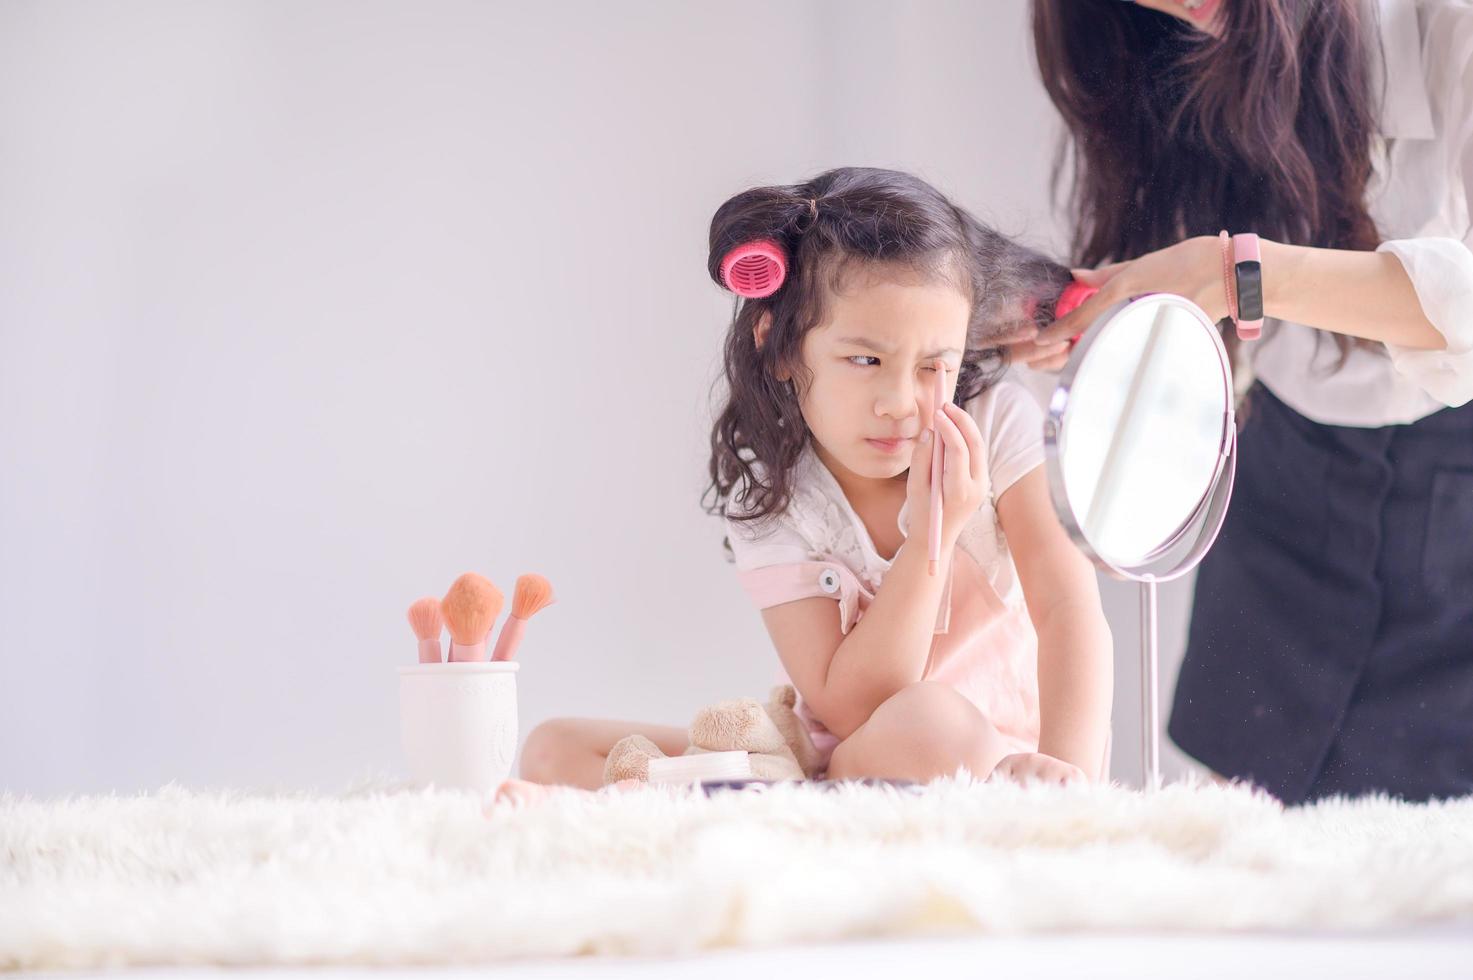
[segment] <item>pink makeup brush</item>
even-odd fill
[[[467,572],[456,579],[441,602],[441,610],[452,638],[449,662],[482,662],[487,660],[486,639],[504,603],[504,596],[487,578],[473,572]]]
[[[408,620],[419,642],[419,663],[442,663],[441,633],[444,625],[439,599],[432,597],[425,597],[415,601],[408,609]]]
[[[944,461],[942,442],[938,426],[933,422],[933,450],[931,464],[931,499],[929,532],[928,573],[933,576],[937,573],[941,550],[942,512],[942,485]],[[936,410],[941,411],[946,399],[946,366],[939,359],[936,363]]]
[[[492,661],[508,661],[512,659],[524,633],[528,619],[537,612],[556,601],[549,581],[539,574],[529,573],[518,577],[515,584],[512,613],[504,624],[498,637],[492,657]]]

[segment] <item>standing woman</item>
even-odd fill
[[[1013,359],[1056,370],[1067,355],[1066,340],[1118,299],[1155,290],[1182,294],[1218,319],[1230,314],[1219,230],[1260,235],[1263,338],[1241,346],[1224,325],[1238,371],[1255,379],[1243,407],[1236,492],[1223,531],[1198,574],[1189,638],[1168,730],[1177,745],[1219,774],[1250,780],[1289,803],[1378,790],[1416,800],[1473,792],[1473,404],[1473,258],[1468,199],[1473,195],[1473,5],[1465,0],[1033,0],[1034,37],[1043,82],[1066,124],[1074,169],[1075,256],[1100,294],[1045,331],[1012,344]]]

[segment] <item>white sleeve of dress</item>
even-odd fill
[[[761,609],[811,597],[836,599],[841,631],[846,634],[859,619],[873,597],[850,568],[839,561],[816,551],[790,512],[758,522],[742,522],[733,518],[734,511],[729,504],[726,517],[726,528],[737,566],[738,581],[756,608]],[[942,610],[949,610],[949,603],[942,603]]]
[[[990,408],[981,412],[973,412],[987,445],[989,473],[994,499],[998,498],[1020,478],[1044,462],[1043,427],[1043,414],[1032,394],[1019,383],[1005,377],[980,399],[980,403],[990,399]]]
[[[728,507],[725,519],[727,535],[738,571],[745,571],[775,565],[811,560],[811,550],[807,541],[787,515],[777,515],[755,522],[734,520],[732,507]]]
[[[1438,400],[1453,408],[1473,400],[1473,250],[1473,224],[1463,230],[1463,238],[1431,237],[1386,241],[1376,251],[1393,253],[1401,261],[1413,285],[1425,316],[1446,340],[1446,350],[1423,350],[1385,344],[1395,369]],[[1436,60],[1448,78],[1437,86],[1446,98],[1442,115],[1450,181],[1461,182],[1465,200],[1473,203],[1473,70],[1467,49]],[[1456,46],[1466,48],[1467,36]]]

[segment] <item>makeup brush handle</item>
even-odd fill
[[[933,422],[932,432],[933,448],[931,463],[931,499],[928,550],[928,574],[933,575],[937,574],[941,550],[943,497],[942,484],[944,473],[944,453],[939,425]],[[936,410],[940,412],[945,401],[945,367],[943,362],[937,360],[936,401]]]
[[[944,471],[943,449],[939,433],[935,433],[931,466],[931,477],[932,483],[928,549],[929,571],[931,575],[936,573],[941,551],[943,509],[942,496],[942,483]]]
[[[418,639],[419,663],[440,663],[443,659],[443,653],[440,638],[436,636]]]
[[[474,644],[464,645],[451,641],[449,662],[485,662],[487,658],[487,645],[484,639]]]
[[[510,616],[503,626],[497,641],[492,657],[492,661],[508,661],[513,659],[516,650],[525,631],[527,620]]]

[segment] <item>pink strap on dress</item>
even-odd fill
[[[841,563],[829,561],[809,561],[774,565],[738,572],[739,582],[757,607],[763,609],[809,597],[827,597],[839,602],[841,632],[846,634],[863,615],[874,598],[874,594],[866,588],[849,568]],[[952,583],[950,566],[938,610],[936,633],[945,633],[949,627]]]

